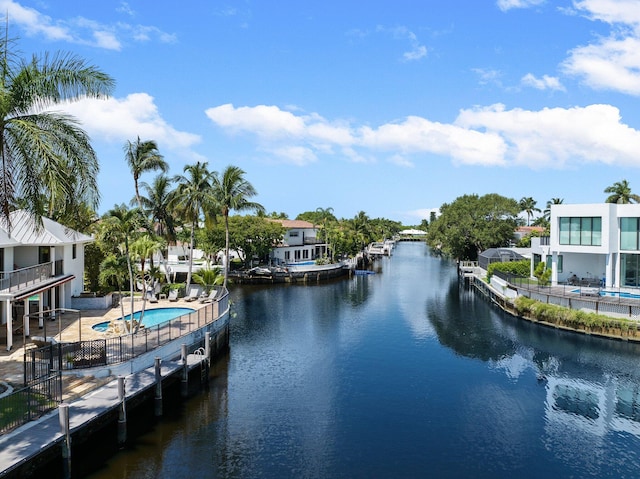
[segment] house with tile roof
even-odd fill
[[[68,308],[71,303],[71,297],[80,294],[83,290],[84,258],[84,245],[92,241],[91,237],[78,232],[47,218],[42,218],[42,225],[38,225],[34,218],[22,209],[10,213],[10,228],[6,225],[0,225],[0,325],[6,328],[6,346],[9,351],[13,345],[13,335],[17,333],[29,336],[29,322],[26,314],[39,313],[39,323],[41,327],[44,320],[42,313],[60,308]]]

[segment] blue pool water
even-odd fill
[[[145,310],[143,318],[143,323],[145,327],[151,327],[162,323],[186,314],[192,313],[196,309],[181,307],[171,307],[167,308],[160,308]],[[104,332],[107,330],[110,321],[106,321],[97,324],[92,327],[95,331]],[[141,310],[133,314],[134,319],[140,318]],[[118,321],[123,319],[119,318]]]
[[[607,291],[600,291],[600,295],[602,296],[615,297],[635,299],[640,299],[640,294],[631,293],[627,292]],[[571,290],[572,293],[580,293],[581,291],[578,287],[578,289]]]

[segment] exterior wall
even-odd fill
[[[285,232],[283,241],[285,245],[292,246],[299,246],[304,245],[305,240],[311,240],[315,241],[317,237],[317,229],[313,228],[292,228]]]
[[[13,262],[11,269],[16,269],[23,268],[39,264],[38,251],[38,246],[18,246],[13,248],[14,253]]]
[[[73,260],[73,246],[69,245],[59,246],[55,248],[55,254],[57,259],[62,256],[65,274],[73,274],[76,278],[70,282],[68,287],[64,288],[65,301],[67,305],[71,304],[71,297],[80,295],[84,289],[84,243],[76,243],[76,258]]]
[[[620,249],[620,218],[627,217],[640,217],[640,204],[622,204],[601,203],[597,204],[559,205],[552,205],[550,223],[550,246],[540,246],[538,241],[532,243],[533,252],[541,255],[543,259],[548,255],[553,256],[553,264],[552,283],[565,282],[573,274],[579,277],[605,278],[605,284],[609,287],[620,287],[620,254],[627,252]],[[563,217],[601,217],[601,245],[596,246],[588,245],[572,245],[560,244],[559,219]],[[557,255],[563,255],[563,272],[557,272]],[[628,253],[640,255],[640,251],[628,251]]]

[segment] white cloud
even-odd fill
[[[523,85],[532,87],[536,89],[543,90],[556,90],[565,91],[565,89],[557,77],[552,77],[544,74],[542,78],[537,78],[532,74],[528,72],[521,80]]]
[[[527,8],[539,5],[545,2],[545,0],[498,0],[497,5],[500,10],[505,11],[515,8]]]
[[[207,114],[214,124],[231,133],[255,134],[263,148],[283,160],[301,166],[317,160],[325,155],[337,156],[336,150],[348,161],[372,163],[381,158],[402,167],[412,166],[425,154],[448,158],[456,164],[487,166],[501,166],[518,165],[534,169],[563,167],[580,165],[586,162],[607,164],[640,166],[640,132],[623,123],[618,109],[610,105],[593,105],[571,108],[547,108],[537,111],[518,109],[507,110],[502,104],[462,110],[453,124],[434,122],[418,116],[410,116],[400,121],[383,124],[377,127],[367,126],[358,127],[342,122],[330,122],[317,114],[297,115],[274,106],[236,107],[225,105],[208,109]]]
[[[577,10],[583,12],[589,17],[594,20],[599,20],[611,24],[623,24],[640,26],[640,11],[637,0],[575,0],[574,5]]]
[[[155,105],[153,97],[145,93],[135,93],[121,99],[112,98],[103,100],[85,98],[75,102],[62,105],[64,110],[79,120],[82,126],[92,138],[96,138],[111,142],[122,143],[138,136],[143,139],[151,139],[157,141],[160,146],[175,150],[189,149],[202,140],[198,135],[177,130],[163,119]]]
[[[119,51],[126,40],[141,41],[152,39],[165,43],[175,42],[176,37],[152,26],[132,25],[125,23],[118,23],[110,25],[103,24],[94,20],[81,17],[77,17],[67,20],[56,20],[44,14],[33,8],[25,7],[13,0],[0,0],[0,11],[7,13],[12,23],[24,29],[28,36],[42,36],[48,40],[59,41],[92,46],[98,48]],[[123,3],[118,9],[119,12],[126,12],[127,4]]]
[[[500,136],[509,147],[505,157],[509,162],[534,168],[556,168],[571,164],[579,165],[585,162],[640,166],[640,160],[636,152],[640,150],[640,132],[622,123],[619,110],[611,105],[590,105],[586,107],[565,108],[548,108],[538,111],[529,111],[520,109],[506,110],[503,105],[497,104],[487,107],[461,111],[455,123],[461,127],[479,129]]]

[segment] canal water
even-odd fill
[[[231,353],[213,368],[209,390],[189,400],[102,466],[91,478],[471,478],[619,478],[640,476],[640,345],[589,337],[534,325],[507,315],[458,282],[454,263],[432,256],[423,243],[399,243],[392,257],[377,262],[378,273],[324,284],[232,288]]]

